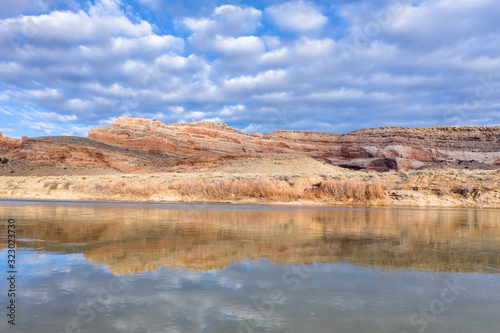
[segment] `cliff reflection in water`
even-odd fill
[[[16,216],[22,246],[43,252],[76,253],[83,252],[88,261],[108,266],[114,274],[154,271],[161,267],[175,267],[192,270],[221,269],[241,260],[267,258],[278,264],[330,263],[344,261],[362,265],[401,269],[421,269],[446,272],[498,272],[500,265],[500,210],[398,209],[347,209],[261,208],[240,206],[174,205],[128,208],[124,206],[84,206],[26,205],[0,206],[1,215]]]

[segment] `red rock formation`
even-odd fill
[[[335,134],[304,132],[276,132],[270,135],[258,136],[251,136],[235,130],[224,124],[208,122],[166,125],[155,121],[125,117],[120,117],[114,124],[108,127],[101,127],[92,129],[88,137],[91,139],[118,147],[126,148],[131,150],[171,157],[184,157],[198,154],[217,153],[307,153],[312,156],[318,156],[325,155],[324,151],[330,151],[332,146],[340,135]]]
[[[58,137],[44,137],[24,140],[17,148],[5,150],[2,156],[8,159],[9,163],[0,164],[0,174],[18,175],[31,174],[37,174],[37,170],[47,167],[60,166],[94,166],[130,173],[179,172],[213,169],[232,162],[236,160],[240,161],[246,158],[251,159],[262,158],[264,161],[267,155],[245,154],[230,154],[194,155],[183,158],[170,158],[123,149],[101,143],[87,138],[62,136]],[[285,158],[295,158],[292,156],[286,155]]]
[[[97,165],[116,169],[126,172],[152,172],[182,169],[195,169],[238,157],[233,154],[275,153],[301,154],[334,164],[351,168],[381,171],[414,169],[424,165],[440,164],[444,165],[468,163],[472,167],[500,167],[500,127],[458,127],[404,128],[390,127],[361,130],[341,135],[325,133],[289,131],[278,131],[265,135],[259,134],[247,135],[224,124],[208,122],[167,125],[155,120],[121,117],[112,126],[95,128],[89,133],[89,139],[69,137],[50,137],[31,139],[23,136],[23,141],[4,137],[0,134],[0,155],[12,161],[25,161],[35,166],[64,164],[71,165]],[[198,156],[203,154],[225,154],[229,156]],[[172,160],[164,157],[177,158]]]
[[[2,132],[0,132],[0,150],[7,149],[9,149],[17,147],[21,144],[21,140],[8,138],[9,137],[3,137]]]
[[[490,165],[497,165],[500,158],[500,127],[445,127],[423,128],[404,128],[390,127],[361,130],[341,135],[325,133],[288,131],[278,131],[265,135],[260,134],[248,135],[233,129],[224,124],[208,122],[166,125],[158,121],[126,117],[121,117],[109,127],[101,127],[91,130],[88,138],[118,147],[162,156],[179,157],[211,153],[288,153],[303,154],[338,165],[354,168],[365,168],[379,171],[413,169],[426,164],[465,161],[473,161]]]
[[[163,158],[120,149],[87,139],[75,137],[44,137],[33,139],[25,139],[20,145],[6,153],[5,156],[13,163],[20,161],[35,166],[65,165],[78,166],[93,165],[111,168],[125,172],[148,172],[163,171],[167,167],[172,165],[173,161]]]

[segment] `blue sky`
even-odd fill
[[[151,118],[166,122],[219,121],[250,134],[256,132],[266,133],[283,129],[343,133],[361,128],[387,126],[427,127],[441,125],[471,125],[498,126],[500,121],[500,7],[497,0],[367,1],[360,0],[318,1],[288,1],[268,0],[254,1],[100,0],[88,1],[66,0],[2,0],[0,7],[0,132],[9,137],[52,135],[87,135],[90,128],[109,124],[122,115]]]

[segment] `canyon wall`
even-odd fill
[[[256,133],[249,136],[222,123],[204,122],[166,125],[158,121],[138,118],[120,117],[111,126],[94,128],[90,132],[88,138],[62,137],[46,137],[31,139],[25,137],[21,140],[6,138],[0,133],[0,158],[6,158],[11,161],[25,161],[35,165],[98,165],[126,172],[160,172],[182,164],[207,165],[225,161],[213,154],[231,155],[231,159],[238,158],[239,154],[252,155],[263,153],[305,155],[324,162],[352,169],[364,169],[378,171],[415,169],[421,167],[443,167],[460,165],[465,168],[500,168],[500,127],[452,127],[410,128],[388,127],[360,130],[345,134],[290,131],[277,131],[265,135]]]
[[[140,152],[168,157],[183,157],[202,154],[227,153],[233,154],[268,153],[304,154],[329,163],[355,169],[368,169],[379,171],[413,169],[426,165],[435,164],[451,165],[462,163],[474,163],[485,166],[500,167],[500,127],[455,127],[409,128],[389,127],[361,130],[341,135],[326,133],[290,131],[277,131],[266,135],[258,134],[247,135],[222,123],[204,122],[166,125],[158,121],[137,118],[121,117],[110,126],[92,129],[88,137],[93,140],[114,146]]]

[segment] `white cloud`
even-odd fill
[[[204,73],[210,69],[210,66],[204,58],[196,55],[192,54],[186,57],[181,56],[174,54],[167,54],[156,58],[154,66],[156,73],[171,73],[173,72],[180,75],[184,75],[188,76],[192,79],[200,78]]]
[[[8,110],[5,108],[0,107],[0,113],[2,113],[6,115],[13,115],[13,112]]]
[[[87,137],[91,129],[95,127],[96,126],[83,126],[81,127],[77,126],[73,126],[72,128],[71,126],[71,131],[68,133],[63,134],[63,135],[76,136],[80,136]]]
[[[247,93],[251,94],[267,92],[278,89],[283,89],[285,84],[288,82],[287,77],[287,72],[283,70],[268,70],[270,71],[263,72],[256,75],[248,76],[248,75],[232,78],[224,82],[223,86],[228,94],[239,96],[240,94]]]
[[[31,45],[43,45],[48,42],[52,44],[57,43],[80,42],[80,43],[97,42],[104,42],[111,36],[134,37],[140,37],[152,34],[152,27],[147,21],[141,21],[136,24],[123,15],[116,15],[116,9],[107,5],[96,5],[100,8],[98,10],[93,7],[87,12],[81,10],[77,12],[65,11],[55,11],[48,14],[37,16],[22,16],[4,20],[0,26],[0,32],[5,35],[12,35],[29,40]]]
[[[328,38],[324,39],[316,39],[302,38],[297,41],[294,46],[294,50],[297,56],[310,58],[311,57],[319,59],[324,59],[331,55],[334,49],[335,43],[333,40]]]
[[[110,51],[118,56],[132,57],[140,55],[144,57],[152,57],[160,55],[166,52],[182,52],[184,49],[184,40],[180,38],[176,38],[169,35],[164,36],[152,35],[148,35],[137,38],[133,38],[117,37],[112,39],[111,42]]]
[[[214,21],[208,18],[194,19],[196,18],[186,18],[182,20],[182,22],[186,27],[195,32],[205,32],[214,29],[215,25]]]
[[[297,32],[306,32],[318,30],[326,24],[328,20],[316,7],[313,3],[302,1],[292,1],[294,2],[289,2],[279,5],[269,7],[266,9],[266,13],[274,24],[275,24],[280,28],[286,31]]]
[[[56,0],[36,0],[38,1],[30,0],[2,0],[0,9],[0,18],[5,18],[18,16],[22,14],[37,14],[46,13],[52,10],[57,6],[63,4],[66,8],[75,10],[79,8],[79,3],[75,0],[64,0],[63,2]]]
[[[248,34],[254,32],[256,28],[260,25],[262,15],[261,11],[251,7],[245,8],[238,7],[231,5],[223,5],[215,9],[215,17],[218,22],[217,33],[220,34],[230,35],[239,34]]]
[[[182,23],[187,27],[196,33],[203,35],[214,35],[237,36],[253,33],[260,24],[262,13],[261,11],[251,7],[243,8],[231,5],[224,5],[216,8],[211,18],[203,18],[199,19],[189,18],[183,19]]]
[[[242,132],[246,134],[251,134],[258,133],[262,130],[262,126],[258,124],[254,124],[252,123],[247,126],[239,130]]]
[[[489,20],[500,15],[500,9],[497,2],[493,0],[473,1],[463,0],[459,1],[439,0],[437,1],[422,1],[414,6],[410,3],[404,4],[398,9],[398,13],[390,23],[389,28],[393,33],[402,33],[419,38],[431,37],[439,39],[439,36],[433,36],[438,30],[442,37],[446,37],[445,42],[452,42],[457,38],[462,39],[467,36],[474,35],[478,33],[493,33],[491,29],[493,21]],[[470,18],[472,17],[483,17],[478,21]]]
[[[20,113],[26,114],[41,133],[85,133],[87,127],[125,114],[159,119],[165,122],[217,119],[248,131],[268,132],[278,128],[312,130],[320,128],[339,131],[390,124],[419,124],[438,125],[451,123],[494,124],[499,123],[500,87],[499,24],[500,8],[493,0],[469,1],[400,1],[396,8],[374,1],[338,2],[329,8],[318,1],[294,1],[256,8],[242,5],[217,6],[211,2],[198,2],[195,10],[177,0],[168,11],[169,24],[162,26],[164,17],[158,16],[154,23],[148,22],[149,12],[141,17],[141,12],[118,2],[97,0],[82,7],[48,7],[43,11],[27,8],[0,21],[0,122],[12,127]],[[180,6],[182,15],[174,16],[174,6]],[[466,108],[469,99],[474,101],[473,108]],[[366,27],[380,26],[375,33]],[[481,98],[477,98],[476,91],[482,92]]]
[[[238,55],[245,54],[261,54],[265,52],[265,48],[264,44],[259,37],[251,36],[245,36],[236,38],[228,37],[216,36],[216,38],[212,41],[212,45],[215,50],[222,54],[234,54]]]
[[[220,111],[220,115],[225,117],[232,116],[237,116],[243,112],[245,112],[246,107],[242,104],[238,104],[236,105],[232,105],[226,106]]]
[[[182,20],[183,24],[194,32],[188,39],[189,45],[198,53],[206,53],[228,57],[237,57],[244,58],[244,62],[249,63],[249,57],[257,53],[265,53],[265,47],[264,43],[259,37],[250,35],[260,24],[262,12],[250,7],[242,8],[231,5],[225,5],[216,8],[211,18],[201,18],[197,19],[189,18]],[[240,63],[233,64],[233,67],[242,67]]]
[[[34,114],[37,117],[48,120],[57,122],[62,123],[74,122],[78,120],[78,117],[74,115],[64,115],[58,114],[54,112],[43,112],[35,111]]]
[[[23,120],[20,124],[28,128],[44,134],[47,135],[51,135],[56,128],[57,127],[53,124],[40,122],[35,122],[27,121]]]

